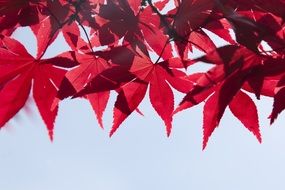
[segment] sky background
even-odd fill
[[[263,143],[259,144],[253,135],[227,110],[219,126],[213,134],[206,149],[202,152],[202,114],[203,104],[178,114],[174,118],[172,135],[167,139],[163,122],[151,107],[147,95],[140,107],[145,116],[134,113],[125,121],[115,135],[110,139],[108,135],[112,122],[112,109],[115,99],[115,95],[113,92],[104,117],[105,130],[100,129],[98,125],[91,107],[86,100],[66,100],[61,103],[55,126],[55,139],[53,143],[50,142],[44,125],[31,98],[28,106],[13,119],[0,132],[0,190],[76,190],[80,189],[89,190],[141,190],[156,189],[171,190],[175,189],[216,190],[229,190],[252,189],[266,190],[270,189],[279,190],[285,190],[285,150],[285,138],[284,113],[271,127],[267,118],[271,110],[272,100],[263,97],[257,104],[259,111]],[[34,37],[29,29],[25,28],[16,31],[13,36],[21,41],[28,49],[31,54],[35,55],[36,45]],[[47,52],[47,56],[52,56],[66,50],[66,44],[60,37]],[[176,92],[176,105],[183,96]]]

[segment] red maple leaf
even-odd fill
[[[1,76],[0,80],[1,88],[0,95],[1,99],[0,112],[1,116],[0,122],[0,126],[3,127],[25,104],[32,88],[34,100],[43,119],[47,127],[51,140],[53,137],[53,133],[54,123],[58,108],[51,110],[51,106],[57,93],[57,90],[66,71],[62,69],[53,66],[52,63],[56,60],[52,59],[44,60],[37,60],[28,53],[22,44],[17,41],[7,37],[1,36],[2,47],[0,48],[1,60],[0,59],[1,67]],[[54,59],[58,59],[62,59],[60,55]],[[73,60],[67,60],[71,62]]]

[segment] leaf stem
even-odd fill
[[[89,46],[91,52],[94,53],[92,44],[88,34],[85,28],[82,24],[79,19],[76,19],[76,20],[78,24],[82,29],[87,39]]]
[[[162,56],[166,47],[169,42],[169,38],[165,43],[160,53],[158,58],[155,63],[156,65],[158,63]]]

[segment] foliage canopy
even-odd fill
[[[203,127],[204,135],[203,148],[205,148],[209,138],[219,123],[226,108],[229,107],[231,111],[261,143],[257,109],[248,93],[253,93],[258,100],[261,95],[272,97],[274,101],[270,121],[274,122],[278,115],[285,107],[285,0],[165,0],[159,1],[143,0],[0,0],[0,127],[2,127],[24,106],[31,91],[40,114],[48,129],[50,138],[53,139],[53,130],[59,102],[68,97],[74,98],[81,97],[88,99],[96,114],[99,124],[103,127],[102,116],[112,90],[118,93],[114,107],[113,124],[110,135],[114,133],[125,119],[134,111],[140,112],[138,106],[148,92],[151,104],[165,124],[168,136],[171,132],[173,115],[205,101]],[[11,37],[16,28],[26,26],[30,27],[37,39],[37,57],[31,56],[22,44]],[[71,49],[50,59],[43,59],[47,49],[58,36],[60,31]],[[209,71],[188,75],[186,69],[191,70],[191,66],[203,62],[213,65]],[[173,89],[186,94],[175,109]],[[223,39],[228,45],[216,48],[214,35]],[[190,54],[195,48],[205,53],[202,57],[193,59]],[[156,54],[158,58],[155,62],[150,58],[150,54]]]

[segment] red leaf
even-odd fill
[[[112,136],[116,131],[119,127],[122,122],[135,110],[143,99],[146,93],[147,87],[148,85],[138,80],[127,84],[123,86],[120,90],[116,100],[115,105],[113,112],[114,113],[113,118],[114,118],[113,125],[113,126],[110,132],[110,136]]]
[[[46,20],[41,21],[40,26],[37,30],[36,32],[34,28],[35,35],[36,33],[37,41],[37,58],[38,58],[42,57],[45,52],[50,44],[54,41],[58,33],[58,28],[57,28],[53,30],[49,19],[44,19]]]
[[[58,1],[47,1],[46,3],[46,7],[43,8],[43,13],[41,16],[39,24],[31,26],[31,28],[36,36],[37,40],[37,58],[41,58],[44,54],[48,47],[56,38],[58,34],[60,29],[66,24],[70,11],[70,9],[69,5],[63,5]]]
[[[49,134],[50,139],[53,140],[53,134],[54,124],[58,109],[58,107],[51,109],[54,99],[55,98],[57,93],[57,89],[59,86],[66,72],[65,70],[60,70],[62,69],[55,68],[50,65],[40,65],[35,69],[34,74],[33,94],[35,101],[35,102],[42,117],[47,127]]]
[[[79,66],[71,70],[66,73],[65,78],[62,82],[57,96],[60,100],[74,95],[79,92],[83,90],[85,86],[95,78],[102,72],[110,67],[106,60],[103,59],[92,54],[76,54],[76,60],[81,63]],[[100,126],[103,128],[102,117],[109,98],[109,92],[108,91],[104,92],[101,92],[90,94],[86,97],[89,100],[96,115]]]
[[[110,93],[109,91],[105,91],[107,92],[103,92],[95,93],[87,95],[87,97],[91,104],[93,109],[94,110],[99,124],[102,129],[103,127],[103,120],[102,122],[103,113],[107,105],[109,99]]]
[[[245,80],[246,74],[239,73],[237,74],[232,76],[225,81],[220,87],[206,102],[204,108],[204,117],[203,124],[204,134],[203,145],[203,149],[206,147],[208,140],[211,135],[216,127],[219,125],[220,119],[221,119],[226,108],[229,104],[237,92],[238,92],[242,85]]]
[[[174,96],[172,91],[168,84],[166,83],[165,78],[165,74],[161,68],[159,67],[154,67],[153,75],[150,82],[150,90],[149,95],[150,97],[150,101],[153,107],[159,115],[163,120],[166,126],[167,136],[169,136],[171,132],[172,126],[172,115],[174,108]]]
[[[241,91],[239,91],[234,97],[229,105],[229,107],[234,116],[242,122],[245,127],[255,135],[259,142],[261,142],[262,141],[260,132],[259,127],[259,122],[258,118],[257,109],[254,103],[250,97],[248,95]]]
[[[134,60],[135,61],[130,71],[130,72],[136,76],[135,80],[130,82],[123,86],[121,88],[115,107],[119,107],[121,111],[115,110],[114,121],[114,125],[112,129],[111,134],[113,134],[118,128],[121,123],[125,120],[128,115],[134,111],[139,104],[142,99],[145,92],[144,87],[145,89],[149,83],[150,85],[150,89],[149,93],[150,99],[152,105],[155,110],[165,123],[166,127],[167,135],[169,136],[171,131],[172,125],[172,113],[174,109],[174,98],[173,93],[170,87],[166,82],[166,80],[171,78],[171,74],[166,71],[161,65],[166,62],[161,62],[157,64],[153,64],[149,58],[143,55],[142,57],[136,56]],[[129,102],[133,96],[137,96],[140,97],[134,101],[136,102]],[[134,92],[128,89],[129,86],[134,86]],[[139,90],[142,88],[143,89],[143,93]],[[136,95],[136,90],[138,90],[138,95]]]
[[[5,49],[0,49],[0,54],[6,57],[5,63],[0,61],[2,68],[3,73],[0,78],[0,83],[2,86],[1,92],[6,93],[5,96],[9,95],[14,99],[17,93],[19,97],[20,96],[14,106],[11,107],[10,99],[6,97],[2,97],[7,103],[7,105],[0,105],[0,109],[6,110],[8,115],[3,117],[2,125],[6,123],[9,119],[21,109],[25,103],[28,97],[30,91],[32,80],[33,82],[33,94],[36,104],[43,119],[49,131],[50,137],[52,141],[53,135],[53,126],[55,118],[57,113],[57,108],[51,111],[51,106],[57,93],[57,90],[66,71],[55,67],[48,63],[48,60],[35,60],[32,56],[28,54],[24,47],[17,41],[6,37],[2,39]],[[17,87],[15,87],[15,81],[19,83]],[[14,91],[10,89],[12,85]]]
[[[173,23],[173,27],[176,32],[179,36],[174,36],[174,38],[178,38],[180,39],[175,39],[175,43],[178,49],[178,53],[183,60],[186,56],[185,55],[185,50],[188,45],[188,41],[189,35],[194,32],[195,33],[198,28],[203,27],[203,26],[210,14],[210,10],[212,9],[214,5],[214,1],[208,0],[202,0],[196,1],[191,0],[187,1],[182,1],[175,16],[175,19]],[[190,49],[191,47],[192,43],[191,45],[190,43]]]

